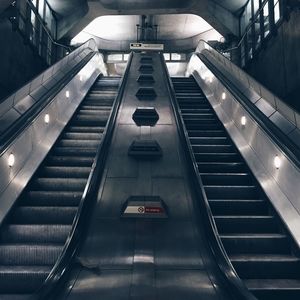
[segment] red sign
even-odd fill
[[[145,213],[164,213],[164,211],[162,207],[145,207]]]

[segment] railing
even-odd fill
[[[272,35],[275,35],[278,28],[282,23],[284,19],[287,15],[287,5],[286,0],[263,0],[256,11],[254,11],[253,4],[254,0],[250,0],[248,5],[252,5],[251,10],[251,16],[250,21],[247,25],[242,36],[234,47],[221,51],[224,53],[228,53],[232,60],[240,66],[245,67],[250,60],[258,53],[266,41],[271,38]]]
[[[35,6],[32,0],[20,0],[12,3],[11,7],[15,14],[10,19],[15,30],[18,30],[23,37],[26,43],[28,43],[37,54],[44,60],[46,64],[51,65],[70,52],[71,48],[58,42],[55,40],[57,32],[57,20],[51,8],[46,1],[35,1]]]

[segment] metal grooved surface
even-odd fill
[[[194,79],[190,78],[173,78],[173,83],[180,110],[198,168],[217,228],[226,251],[235,269],[246,285],[258,299],[265,300],[272,299],[300,299],[300,257],[294,252],[290,237],[259,185],[235,146],[206,98]]]
[[[213,271],[213,262],[207,249],[207,244],[203,230],[196,225],[198,214],[195,213],[183,160],[184,160],[173,115],[169,96],[160,59],[159,54],[152,54],[154,86],[158,97],[151,104],[156,110],[160,117],[155,126],[137,126],[132,117],[137,107],[148,106],[148,101],[140,101],[134,97],[140,85],[136,80],[140,64],[141,54],[134,53],[132,62],[106,166],[106,177],[99,192],[98,202],[91,217],[89,230],[73,270],[73,275],[66,284],[66,288],[58,299],[75,300],[79,299],[128,300],[167,300],[194,300],[202,299],[215,300],[228,299],[219,284]],[[168,217],[164,219],[130,218],[120,218],[125,201],[132,196],[159,196],[167,207]],[[128,149],[132,142],[139,139],[143,140],[156,139],[165,154],[157,160],[138,159],[128,156]]]
[[[69,233],[91,170],[92,165],[114,102],[120,79],[101,77],[93,86],[67,125],[55,144],[6,219],[0,230],[0,300],[26,299],[42,285],[60,255]]]

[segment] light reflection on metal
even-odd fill
[[[274,159],[274,165],[276,169],[279,169],[281,166],[281,160],[277,154]]]
[[[13,167],[15,163],[15,158],[14,154],[11,153],[9,156],[8,161],[8,165],[9,167]]]
[[[47,113],[44,117],[44,122],[47,124],[49,124],[50,120],[50,115],[48,114]]]
[[[245,116],[242,116],[241,121],[241,125],[244,126],[246,125],[247,120]]]

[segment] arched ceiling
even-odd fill
[[[108,15],[138,15],[147,14],[151,15],[172,14],[194,14],[199,16],[206,20],[211,25],[223,35],[229,34],[238,35],[238,15],[248,0],[48,0],[49,3],[56,12],[59,19],[59,37],[63,37],[72,38],[76,35],[91,22],[98,17]]]
[[[169,15],[156,15],[151,18],[152,24],[157,26],[157,36],[158,40],[173,40],[190,38],[212,29],[212,28],[207,22],[197,15],[185,14],[177,15],[171,14]],[[77,35],[74,39],[83,34],[92,36],[96,36],[102,39],[117,41],[121,40],[128,41],[135,41],[137,36],[137,30],[136,25],[140,23],[140,15],[127,15],[125,16],[105,16],[99,17],[94,20]]]

